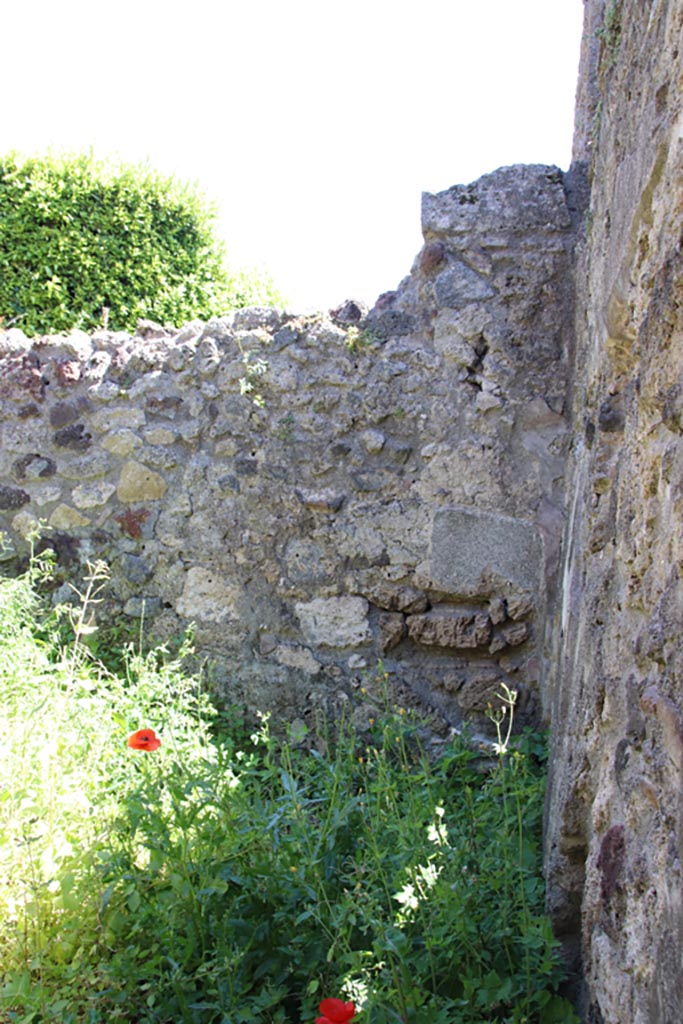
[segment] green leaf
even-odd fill
[[[21,159],[11,153],[0,161],[0,289],[0,317],[15,321],[28,335],[69,330],[76,326],[89,331],[102,325],[104,307],[108,308],[109,329],[133,329],[140,315],[166,323],[209,317],[246,304],[274,304],[283,302],[267,278],[250,273],[229,271],[225,261],[225,248],[215,232],[216,210],[197,190],[143,168],[101,163],[86,155]]]

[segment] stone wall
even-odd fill
[[[683,3],[679,0],[604,2],[588,0],[579,94],[575,174],[584,166],[591,184],[591,199],[578,252],[575,356],[572,369],[572,444],[569,463],[562,596],[554,624],[553,747],[547,819],[547,865],[550,905],[557,929],[585,974],[585,1020],[610,1024],[673,1024],[681,1019],[683,1003],[682,807],[683,561],[683,187]]]
[[[122,616],[163,641],[195,622],[197,648],[209,661],[214,680],[231,702],[290,719],[345,700],[381,657],[401,702],[434,706],[443,724],[457,727],[465,716],[484,726],[484,711],[503,681],[520,692],[520,722],[540,717],[545,605],[557,581],[565,448],[566,326],[571,290],[571,221],[563,177],[556,167],[505,168],[473,184],[424,197],[424,247],[407,279],[369,313],[348,302],[331,316],[308,316],[254,309],[172,331],[144,322],[135,337],[108,333],[28,340],[15,328],[0,337],[2,414],[0,526],[8,536],[3,555],[11,571],[26,554],[26,536],[43,520],[64,574],[79,575],[88,559],[103,558],[113,576],[98,615],[104,624]],[[62,601],[72,593],[65,584],[54,597]]]

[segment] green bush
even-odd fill
[[[226,267],[224,247],[214,234],[215,210],[196,189],[137,166],[109,166],[87,155],[21,158],[12,154],[0,159],[0,318],[7,324],[16,323],[27,335],[80,329],[91,330],[103,324],[103,308],[111,330],[133,330],[139,317],[176,325],[194,318],[206,319],[237,307],[255,304],[275,304],[282,300],[269,280],[243,271],[232,272]]]
[[[79,642],[63,649],[63,631],[43,620],[39,640],[33,639],[32,621],[41,614],[28,579],[0,584],[0,755],[0,1016],[19,1024],[296,1024],[314,1021],[321,998],[353,999],[361,1024],[572,1024],[574,1011],[556,992],[562,973],[555,940],[544,914],[540,848],[544,777],[544,743],[531,735],[484,757],[456,738],[432,759],[420,747],[421,724],[399,709],[391,709],[362,736],[342,720],[332,736],[323,726],[311,745],[300,729],[290,743],[273,739],[265,716],[254,735],[235,733],[235,713],[220,715],[198,683],[159,651],[143,657],[130,649],[125,677],[106,673]],[[130,750],[125,737],[142,727],[158,729],[163,743],[158,750]],[[102,578],[96,568],[83,595],[94,599]],[[80,636],[85,618],[72,610],[70,619]]]

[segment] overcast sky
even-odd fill
[[[118,0],[114,3],[79,0],[6,2],[0,15],[3,44],[0,151],[94,150],[97,155],[150,163],[156,169],[196,183],[220,208],[220,226],[234,264],[267,267],[294,308],[327,308],[351,296],[372,303],[379,293],[395,287],[408,271],[420,246],[420,192],[442,190],[512,162],[569,164],[583,0],[345,0],[331,4],[321,0],[199,0],[175,6],[168,0]]]

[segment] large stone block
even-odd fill
[[[367,616],[368,603],[364,598],[352,596],[341,597],[317,598],[307,603],[297,603],[295,609],[307,641],[313,645],[341,648],[363,644],[371,638]]]
[[[451,594],[470,596],[489,593],[492,583],[499,585],[506,583],[524,590],[536,591],[540,586],[543,555],[542,539],[534,526],[526,521],[466,507],[452,507],[436,511],[433,522],[430,552],[430,578],[433,586]]]
[[[188,569],[182,593],[176,604],[176,612],[186,619],[214,623],[224,623],[236,618],[236,606],[239,596],[239,590],[237,586],[223,578],[222,575],[211,569],[199,566]]]

